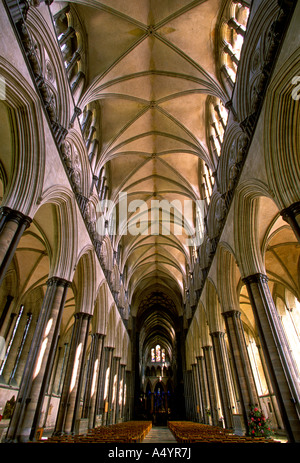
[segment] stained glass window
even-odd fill
[[[160,345],[156,345],[154,349],[153,347],[151,350],[151,362],[165,362],[166,360],[166,353],[164,348],[160,348],[162,347]]]
[[[155,362],[155,350],[153,347],[151,350],[151,361],[154,362]]]
[[[160,345],[157,345],[156,348],[156,362],[160,362],[161,360],[161,349]]]

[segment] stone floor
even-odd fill
[[[153,426],[149,433],[148,434],[143,441],[143,443],[149,444],[164,443],[176,443],[176,439],[168,428],[169,427],[163,426]]]

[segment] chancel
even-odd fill
[[[288,0],[73,0],[1,0],[0,11],[0,441],[5,443],[84,442],[115,442],[115,449],[124,442],[162,441],[184,443],[205,441],[278,443],[285,445],[300,442],[300,165],[300,69],[299,2]]]

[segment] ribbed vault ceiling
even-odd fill
[[[208,95],[213,95],[227,101],[217,78],[216,68],[215,25],[223,2],[219,0],[129,0],[108,0],[100,1],[73,1],[87,33],[89,85],[80,102],[80,107],[98,100],[101,111],[101,152],[100,167],[105,165],[109,173],[110,185],[110,199],[117,203],[121,192],[126,192],[128,201],[141,200],[146,202],[150,212],[152,200],[180,201],[201,199],[201,182],[199,169],[204,160],[211,167],[206,140],[206,100]],[[128,213],[128,220],[138,213],[143,233],[136,235],[129,233],[119,238],[122,247],[121,262],[121,271],[127,270],[128,293],[131,298],[131,308],[137,311],[142,295],[162,292],[169,295],[178,307],[182,306],[188,267],[190,263],[190,250],[186,243],[187,234],[175,235],[171,227],[170,234],[164,234],[164,227],[157,236],[150,233],[150,213],[138,209]],[[164,225],[160,216],[159,225]]]

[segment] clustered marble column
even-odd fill
[[[290,442],[300,442],[300,427],[299,414],[300,398],[298,382],[296,376],[295,367],[289,351],[288,345],[285,334],[268,285],[268,279],[266,275],[258,273],[247,277],[243,280],[246,285],[255,319],[260,340],[273,388],[276,395],[286,431],[289,437]]]
[[[75,319],[68,360],[59,408],[55,428],[55,434],[71,434],[76,432],[76,427],[77,421],[80,417],[80,401],[84,368],[84,357],[85,355],[91,315],[83,312],[78,312],[74,314]]]
[[[201,390],[200,386],[199,379],[197,364],[193,364],[192,367],[192,377],[194,385],[195,403],[196,420],[199,422],[201,420],[201,416],[203,416],[203,412],[201,400]]]
[[[205,361],[204,356],[198,356],[197,359],[197,367],[201,392],[201,398],[203,414],[202,416],[202,420],[204,424],[209,424],[209,416],[207,412],[208,409],[210,408],[209,401],[208,386],[206,373],[205,366]]]
[[[106,426],[109,416],[109,393],[111,389],[111,375],[113,356],[114,347],[107,347],[106,345],[105,350],[105,368],[103,374],[104,372],[103,391],[103,404],[101,408],[102,408],[102,424]]]
[[[281,215],[283,219],[284,220],[290,225],[294,232],[296,237],[300,243],[300,200],[281,211]]]
[[[228,356],[225,343],[225,333],[219,331],[211,333],[213,345],[213,349],[216,367],[216,371],[218,382],[223,413],[224,414],[225,426],[227,429],[233,428],[231,395],[229,389],[231,381],[228,372]]]
[[[259,401],[251,366],[248,354],[241,317],[241,312],[237,310],[230,310],[223,312],[224,321],[225,319],[226,330],[229,342],[230,350],[232,354],[233,365],[238,391],[242,416],[243,416],[245,428],[247,429],[248,416],[250,411],[250,405],[259,405]]]
[[[67,281],[57,277],[52,277],[47,282],[47,288],[37,325],[35,330],[20,386],[18,398],[13,416],[11,420],[7,435],[7,440],[14,441],[25,442],[34,435],[39,420],[45,392],[48,385],[55,355],[63,310],[69,285]]]
[[[217,412],[218,408],[216,383],[215,379],[213,359],[213,347],[209,345],[203,347],[204,356],[206,373],[207,379],[210,408],[211,417],[213,425],[218,425],[218,414]]]
[[[85,390],[84,399],[82,418],[88,418],[88,426],[90,430],[95,426],[95,421],[96,417],[95,415],[96,401],[99,379],[100,369],[104,338],[104,334],[94,333],[93,332],[92,337],[88,367]]]
[[[24,232],[29,226],[32,221],[30,217],[26,216],[20,212],[11,209],[8,207],[4,206],[0,208],[0,284],[1,284],[8,268],[11,262],[15,252],[18,244]]]

